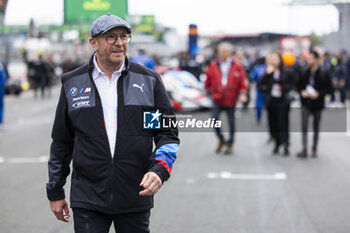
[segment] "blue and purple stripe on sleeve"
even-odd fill
[[[177,157],[177,152],[179,148],[179,144],[177,143],[169,143],[171,144],[166,144],[157,149],[155,155],[155,159],[166,168],[169,173],[170,174],[174,163]]]

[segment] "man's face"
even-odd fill
[[[221,48],[219,45],[218,52],[218,56],[219,60],[223,61],[227,61],[226,60],[230,55],[231,57],[231,53],[230,48],[229,48],[225,46],[221,46]]]
[[[317,59],[313,56],[315,55],[310,54],[307,60],[307,62],[310,67],[315,65],[317,63]]]
[[[280,57],[277,53],[273,53],[269,56],[269,60],[270,64],[276,68],[278,68],[279,67],[281,62]]]
[[[96,36],[97,37],[91,38],[90,39],[90,43],[96,51],[98,61],[102,62],[106,64],[114,66],[118,66],[122,64],[125,59],[127,52],[128,48],[128,44],[127,43],[123,43],[121,39],[121,35],[123,35],[127,34],[127,30],[123,27],[118,27],[110,30],[104,34]],[[117,35],[119,36],[115,42],[115,43],[111,44],[107,43],[106,39],[105,38],[113,34]]]

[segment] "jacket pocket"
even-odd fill
[[[87,138],[96,137],[102,137],[104,136],[103,131],[104,133],[105,127],[103,117],[103,113],[96,107],[93,107],[89,108],[83,108],[73,111],[69,113],[72,124],[75,129],[76,133],[77,134]],[[102,117],[99,116],[101,115]]]
[[[154,106],[154,91],[155,81],[156,81],[154,77],[148,75],[144,75],[136,73],[130,72],[128,76],[126,76],[123,83],[124,97],[124,104],[127,105],[150,106]]]
[[[107,176],[105,171],[109,169],[111,159],[109,150],[105,149],[107,144],[99,137],[77,137],[77,139],[74,150],[73,155],[73,167],[79,175],[79,178],[82,179],[83,178],[92,181],[100,180],[101,178]]]

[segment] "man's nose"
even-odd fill
[[[122,39],[121,36],[117,36],[115,43],[117,45],[123,45]]]

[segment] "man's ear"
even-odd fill
[[[90,45],[95,49],[93,50],[97,50],[98,48],[97,40],[95,38],[91,38],[90,36],[89,41]]]

